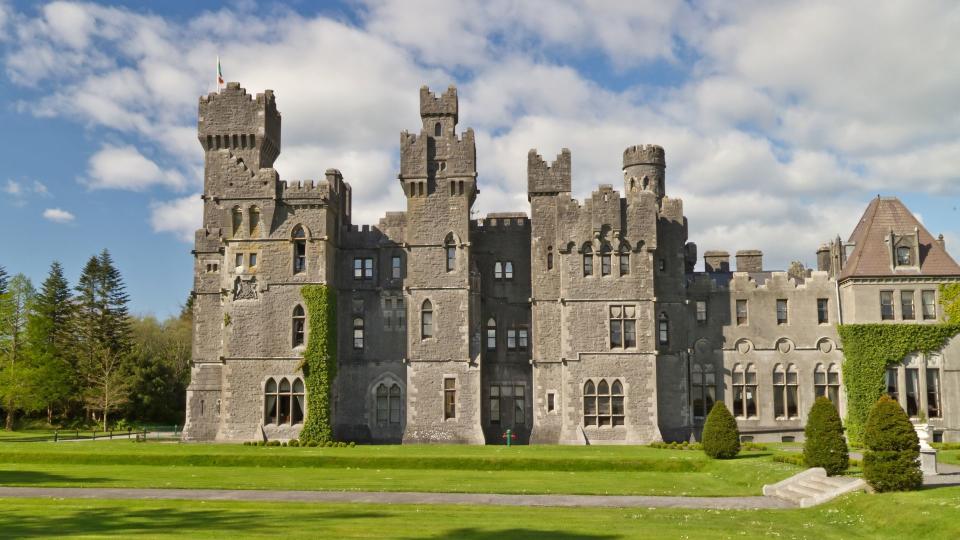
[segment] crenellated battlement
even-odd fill
[[[489,214],[483,218],[475,220],[472,224],[474,229],[479,232],[519,232],[530,229],[531,222],[529,217],[524,212],[504,212],[502,213],[493,213]]]
[[[237,82],[230,82],[222,92],[208,94],[199,98],[198,131],[198,140],[206,152],[212,152],[227,149],[242,155],[248,166],[254,169],[271,166],[280,153],[281,143],[281,115],[277,109],[275,97],[271,89],[252,97]]]
[[[528,194],[548,194],[570,192],[572,183],[572,159],[570,149],[563,148],[554,161],[548,164],[535,148],[528,151]]]
[[[446,91],[438,96],[432,93],[427,86],[422,86],[420,90],[420,111],[421,117],[453,116],[453,123],[456,124],[458,115],[458,99],[457,90],[454,85],[450,85]]]
[[[664,150],[661,146],[652,144],[636,145],[626,148],[623,153],[623,168],[638,165],[656,165],[665,167],[665,154]]]

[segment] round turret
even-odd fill
[[[665,155],[664,150],[661,146],[649,144],[651,145],[637,145],[626,148],[623,154],[623,165],[625,193],[629,194],[647,191],[655,193],[659,201],[665,194]]]

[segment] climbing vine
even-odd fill
[[[301,367],[304,374],[307,393],[307,411],[304,425],[299,438],[303,442],[314,441],[320,443],[333,441],[333,434],[331,414],[331,390],[337,367],[336,340],[336,295],[334,289],[325,285],[308,285],[301,288],[301,294],[305,301],[308,317],[308,339]]]
[[[949,322],[953,322],[960,323],[960,283],[940,284],[940,301],[945,315],[945,319]]]
[[[851,324],[837,326],[844,347],[843,375],[847,398],[847,434],[852,445],[861,445],[863,441],[863,431],[870,409],[885,391],[885,371],[888,366],[901,362],[908,354],[916,352],[931,352],[941,349],[950,338],[960,333],[960,323],[944,323],[940,324]]]

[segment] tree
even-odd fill
[[[788,269],[787,273],[789,278],[792,278],[797,280],[801,280],[807,278],[807,271],[803,263],[799,261],[792,261]]]
[[[64,276],[62,266],[56,261],[51,264],[49,273],[41,288],[41,292],[35,298],[34,307],[27,320],[27,336],[29,343],[31,363],[37,371],[36,397],[46,408],[48,422],[52,422],[54,405],[65,403],[75,392],[75,365],[71,360],[76,351],[75,334],[73,330],[76,309],[72,299],[69,284]]]
[[[898,402],[885,395],[878,400],[871,409],[865,428],[864,441],[866,448],[863,464],[864,479],[878,492],[911,490],[920,487],[923,478],[919,463],[919,441],[915,431],[906,414]]]
[[[185,320],[181,317],[171,318],[161,323],[152,317],[132,318],[133,342],[133,384],[128,412],[128,416],[136,419],[172,422],[177,422],[183,419],[187,386],[189,382],[189,368],[192,328],[189,320]]]
[[[7,289],[8,276],[6,271],[4,267],[0,265],[0,295],[5,294]]]
[[[835,405],[825,397],[819,397],[815,401],[809,412],[805,429],[804,462],[807,467],[823,467],[829,475],[838,475],[844,473],[849,467],[848,447],[844,438],[843,426]]]
[[[703,430],[702,443],[705,453],[712,458],[719,459],[729,459],[734,457],[740,452],[740,436],[735,419],[722,401],[717,401],[708,415]]]
[[[26,354],[26,327],[27,319],[32,307],[35,291],[29,279],[22,274],[16,274],[7,284],[7,289],[0,299],[0,400],[6,413],[5,430],[13,430],[16,412],[20,410],[35,411],[36,405],[34,387],[35,374],[29,364]]]
[[[100,255],[91,257],[84,268],[76,289],[78,293],[78,336],[80,340],[78,364],[85,402],[90,410],[101,411],[104,428],[109,429],[109,413],[128,401],[128,392],[131,386],[130,375],[131,330],[127,305],[128,299],[122,279],[108,251],[104,250]]]

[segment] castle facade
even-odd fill
[[[601,185],[584,202],[571,198],[571,153],[565,149],[549,164],[533,149],[528,156],[529,213],[497,213],[473,220],[470,211],[479,193],[474,132],[459,130],[456,88],[437,95],[420,88],[421,129],[401,134],[399,184],[407,199],[406,211],[387,213],[376,226],[352,224],[351,187],[334,168],[318,181],[282,181],[273,164],[281,149],[281,117],[271,90],[252,97],[235,82],[221,92],[200,97],[198,134],[205,156],[203,227],[196,232],[193,364],[184,439],[234,441],[296,438],[307,413],[301,359],[309,336],[308,311],[300,292],[303,285],[325,284],[337,290],[338,371],[331,400],[336,437],[360,442],[500,444],[508,432],[520,443],[593,444],[697,439],[713,402],[723,400],[737,418],[743,436],[758,441],[801,440],[807,412],[816,396],[828,396],[845,413],[838,323],[884,322],[926,324],[942,321],[938,285],[960,281],[960,267],[897,198],[874,198],[847,242],[837,238],[817,250],[817,270],[766,271],[760,251],[725,252],[706,251],[704,272],[695,271],[698,247],[689,241],[682,201],[668,195],[664,149],[656,145],[632,146],[623,151],[623,185]],[[887,373],[887,386],[912,417],[929,419],[936,440],[960,441],[960,339],[934,354],[912,355]]]

